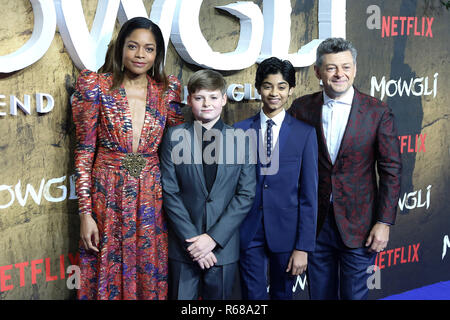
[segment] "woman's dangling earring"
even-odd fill
[[[154,64],[152,67],[152,77],[154,77]]]
[[[124,70],[124,66],[122,62],[121,69],[120,69],[122,73]]]

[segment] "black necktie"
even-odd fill
[[[266,133],[267,143],[266,150],[267,154],[267,158],[270,159],[272,150],[272,126],[276,124],[275,123],[273,120],[269,119],[266,121],[267,125],[267,135]]]

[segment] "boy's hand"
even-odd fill
[[[209,252],[204,258],[200,259],[197,261],[200,267],[200,268],[204,270],[205,268],[208,269],[213,266],[217,263],[217,259],[214,254],[213,252]]]
[[[216,244],[216,242],[207,234],[205,233],[198,236],[193,237],[189,239],[186,239],[187,242],[192,242],[192,243],[187,249],[193,261],[198,261],[198,260],[203,258],[215,248]]]
[[[301,274],[306,271],[307,265],[307,257],[308,255],[306,251],[293,250],[293,252],[291,255],[286,272],[287,272],[291,271],[291,275],[295,276]]]

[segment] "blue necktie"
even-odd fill
[[[275,123],[273,120],[269,119],[266,121],[267,125],[267,132],[266,137],[267,135],[267,147],[266,145],[267,158],[270,159],[272,150],[272,137],[273,139],[272,132],[272,126],[276,124]]]

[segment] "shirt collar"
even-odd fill
[[[220,117],[216,122],[211,129],[216,129],[220,131],[224,128],[224,123],[222,119]],[[207,131],[205,127],[202,126],[202,128],[203,132]]]
[[[281,126],[282,123],[285,117],[286,112],[283,107],[282,111],[272,118],[267,117],[267,116],[261,108],[261,110],[260,112],[261,124],[266,124],[267,120],[270,119],[274,121],[276,126]]]
[[[329,104],[327,103],[331,102],[348,105],[351,106],[352,104],[353,99],[354,95],[354,89],[352,85],[347,92],[338,100],[331,99],[325,92],[324,90],[323,93],[324,104]]]

